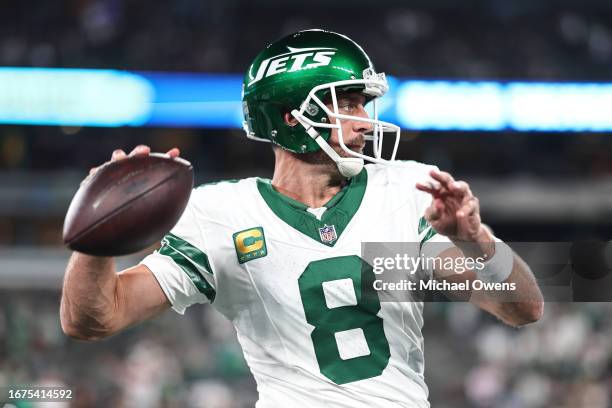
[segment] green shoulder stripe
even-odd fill
[[[200,270],[210,274],[214,274],[208,259],[205,253],[200,250],[186,241],[172,234],[167,234],[162,241],[162,246],[158,252],[163,255],[168,256],[185,272],[192,281],[198,290],[208,298],[212,303],[217,295],[215,290],[204,277]]]
[[[192,262],[202,269],[211,274],[213,274],[213,271],[210,265],[209,260],[206,254],[188,242],[180,238],[173,234],[169,233],[164,238],[162,241],[162,246],[164,241],[167,241],[168,245],[174,248],[180,252]]]

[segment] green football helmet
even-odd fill
[[[322,30],[304,30],[285,37],[269,45],[255,58],[244,78],[242,96],[244,119],[244,129],[248,138],[274,143],[289,151],[296,153],[306,153],[324,150],[338,166],[341,174],[350,177],[359,173],[363,167],[364,160],[387,163],[395,158],[399,142],[400,128],[396,125],[378,120],[377,99],[386,93],[388,85],[384,74],[375,72],[372,62],[360,46],[344,35]],[[373,130],[364,136],[374,142],[374,156],[368,156],[350,149],[344,143],[341,120],[354,120],[371,123]],[[360,92],[366,97],[366,101],[373,103],[373,118],[366,118],[342,114],[338,109],[337,92]],[[392,157],[388,161],[381,158],[383,135],[386,131],[396,134]],[[327,144],[333,128],[338,129],[339,144],[351,157],[342,157]],[[284,115],[289,112],[296,118],[299,124],[293,126],[285,122]],[[331,102],[332,110],[325,105],[324,100]],[[330,118],[335,118],[335,123],[331,123]]]

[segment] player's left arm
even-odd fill
[[[438,233],[447,237],[455,244],[455,248],[447,249],[438,256],[443,257],[481,259],[486,266],[488,261],[493,271],[485,271],[497,273],[507,269],[502,282],[514,287],[512,291],[497,291],[475,290],[451,294],[457,298],[469,297],[470,302],[491,313],[509,325],[518,326],[537,321],[542,317],[544,304],[541,292],[527,264],[516,253],[511,253],[508,247],[502,248],[503,243],[496,244],[495,236],[481,222],[478,199],[472,193],[468,184],[463,181],[455,181],[449,173],[433,170],[429,174],[435,182],[426,184],[417,182],[416,188],[430,194],[433,198],[431,204],[425,211],[425,218]],[[478,272],[470,271],[460,274],[443,270],[435,270],[433,275],[451,282],[466,282],[472,289],[474,280],[479,279]],[[507,265],[499,265],[502,259]]]

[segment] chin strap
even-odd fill
[[[357,175],[362,171],[364,164],[364,160],[361,158],[350,158],[342,157],[324,140],[316,129],[304,121],[302,120],[300,112],[294,109],[291,113],[305,129],[307,133],[336,164],[340,173],[345,177],[349,178]]]

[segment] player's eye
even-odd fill
[[[346,112],[347,113],[351,113],[357,110],[359,106],[359,104],[351,101],[340,101],[338,106],[340,111]]]

